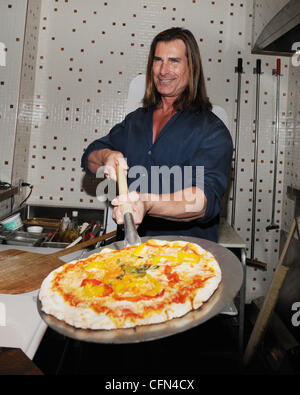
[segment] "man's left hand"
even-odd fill
[[[137,191],[133,191],[125,195],[120,195],[113,199],[111,203],[114,207],[113,214],[112,212],[112,217],[117,224],[120,225],[124,224],[124,219],[123,215],[122,206],[125,203],[130,203],[131,207],[132,207],[132,211],[134,222],[137,227],[141,224],[146,213],[147,212],[145,202],[141,200],[141,196]]]

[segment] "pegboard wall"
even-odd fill
[[[295,188],[295,189],[300,190],[300,58],[298,57],[297,62],[291,62],[289,76],[288,96],[286,123],[286,125],[285,158],[284,156],[285,164],[284,187],[282,221],[282,228],[284,231],[288,232],[292,224],[294,218],[295,208],[295,201],[287,195],[287,187]],[[297,237],[297,232],[295,232],[295,237]]]
[[[15,156],[15,165],[12,171],[16,180],[23,174],[21,170],[25,168],[28,173],[26,181],[35,186],[29,202],[35,204],[86,207],[101,207],[101,203],[85,189],[85,178],[80,166],[80,159],[86,146],[95,139],[107,134],[113,125],[124,118],[129,83],[139,74],[144,74],[149,47],[154,36],[159,32],[172,26],[181,26],[190,29],[196,37],[201,53],[208,93],[212,103],[224,108],[228,115],[230,132],[235,138],[236,116],[237,74],[235,70],[238,58],[242,58],[244,71],[241,84],[239,157],[236,205],[236,230],[247,244],[247,253],[249,254],[251,239],[252,198],[255,116],[255,92],[256,76],[253,72],[257,58],[262,59],[259,142],[256,240],[255,245],[255,258],[269,265],[266,272],[249,267],[247,271],[247,301],[264,295],[278,258],[279,231],[266,232],[265,228],[270,223],[274,161],[274,134],[276,79],[271,73],[276,64],[276,57],[251,55],[251,44],[253,17],[253,2],[249,0],[230,1],[190,0],[110,0],[106,1],[90,0],[28,0],[26,32],[32,39],[25,43],[22,70],[28,76],[18,103],[22,122],[17,125]],[[278,170],[278,184],[276,202],[276,222],[281,225],[282,215],[288,85],[289,75],[289,59],[283,57],[280,104],[280,144]],[[9,0],[0,2],[8,18],[25,18],[26,0]],[[13,143],[12,138],[1,146],[6,156]],[[232,191],[228,203],[228,221],[230,222],[232,199]],[[20,50],[11,48],[20,64]],[[12,121],[9,130],[15,130]],[[28,162],[22,163],[27,154]],[[1,134],[9,133],[2,128]]]

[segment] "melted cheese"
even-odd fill
[[[154,296],[159,293],[162,289],[162,284],[156,279],[148,274],[141,278],[137,278],[127,273],[122,279],[112,281],[112,287],[117,296],[127,297],[144,295],[149,296]]]
[[[55,277],[54,285],[71,305],[89,306],[95,311],[99,313],[104,311],[112,317],[135,317],[142,313],[148,316],[161,312],[168,303],[173,303],[185,304],[196,288],[202,287],[206,280],[213,275],[213,256],[202,249],[197,250],[192,243],[168,242],[158,243],[153,239],[136,247],[129,247],[122,250],[116,250],[105,249],[74,265],[68,265]]]

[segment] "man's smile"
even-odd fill
[[[159,78],[158,80],[160,84],[167,84],[171,83],[176,79],[172,78],[174,79]]]

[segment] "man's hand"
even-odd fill
[[[145,202],[141,199],[141,195],[135,191],[133,191],[126,195],[120,195],[113,199],[111,203],[114,207],[113,214],[112,212],[112,217],[119,226],[124,223],[123,213],[122,209],[122,205],[126,202],[131,204],[133,217],[135,225],[138,227],[142,222],[147,210]]]
[[[121,195],[112,200],[112,205],[115,206],[113,211],[112,218],[115,220],[117,224],[123,224],[122,203],[129,202],[132,207],[134,222],[137,226],[141,224],[145,215],[147,214],[151,216],[168,220],[173,221],[187,222],[201,218],[205,213],[207,202],[206,196],[203,191],[195,187],[190,187],[188,188],[169,195],[143,194],[133,191],[126,195]]]
[[[117,165],[118,165],[124,169],[125,176],[126,174],[127,176],[128,166],[126,160],[121,152],[115,151],[110,151],[108,154],[104,155],[104,173],[105,177],[113,179],[115,181],[117,181],[117,174],[116,169]]]
[[[88,167],[91,172],[96,174],[99,168],[102,166],[104,167],[104,173],[105,177],[113,179],[115,181],[117,180],[116,169],[118,163],[124,170],[126,175],[128,170],[128,166],[126,160],[121,152],[108,149],[103,149],[101,150],[92,152],[88,158]]]

